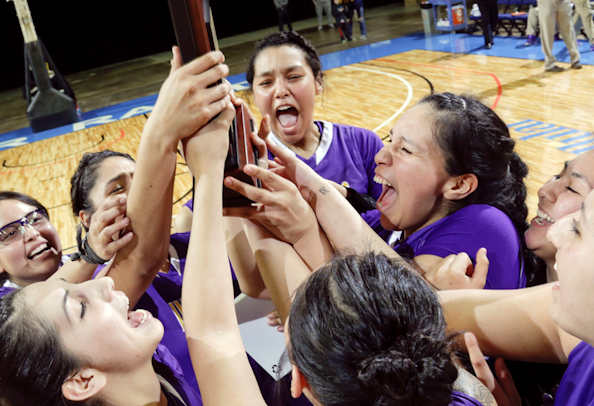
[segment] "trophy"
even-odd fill
[[[181,52],[182,62],[186,63],[201,55],[213,50],[219,50],[208,0],[168,0],[177,41]],[[250,133],[254,131],[254,124],[245,107],[242,105],[236,108],[236,116],[229,130],[229,150],[225,164],[225,176],[231,176],[249,184],[261,187],[260,180],[244,174],[243,167],[248,164],[258,165],[258,155],[250,140]],[[224,186],[223,191],[223,207],[229,207],[249,206],[253,203],[250,199]]]

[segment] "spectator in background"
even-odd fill
[[[351,34],[349,26],[348,10],[346,6],[340,2],[342,0],[333,0],[332,9],[332,13],[335,18],[339,28],[341,40],[342,42],[351,41],[353,40]]]
[[[367,31],[364,17],[363,0],[346,0],[342,2],[347,4],[348,10],[349,28],[352,36],[353,32],[354,13],[357,12],[357,21],[359,22],[360,32],[360,39],[367,39]]]
[[[565,70],[555,64],[557,61],[552,51],[554,39],[555,22],[557,22],[560,33],[566,46],[571,58],[571,69],[580,69],[582,66],[580,62],[580,54],[576,44],[576,36],[572,25],[571,8],[571,4],[569,0],[540,0],[539,5],[538,18],[541,31],[541,39],[542,49],[545,56],[545,71],[550,72],[560,72]]]
[[[323,14],[325,10],[328,21],[328,25],[330,28],[334,28],[334,25],[332,21],[332,9],[331,0],[313,0],[315,7],[317,17],[318,21],[318,30],[323,30]]]
[[[288,0],[273,0],[276,8],[279,26],[279,31],[284,31],[283,28],[285,22],[287,23],[288,31],[293,31],[288,10]]]
[[[485,48],[490,49],[494,43],[493,37],[493,33],[497,30],[498,24],[498,4],[497,0],[478,0],[477,3],[481,13],[481,26],[483,33],[485,41]]]
[[[527,37],[527,42],[523,45],[528,46],[536,44],[539,29],[538,14],[538,6],[531,5],[528,12],[527,27],[526,31]]]
[[[590,50],[594,52],[594,26],[593,13],[588,0],[573,0],[574,5],[576,14],[579,14],[582,22],[585,33],[590,44]],[[578,33],[580,31],[575,31]]]
[[[530,46],[534,45],[537,41],[538,33],[540,29],[539,27],[538,6],[532,6],[531,4],[528,14],[527,27],[526,32],[527,36],[527,40],[524,46]],[[554,41],[559,40],[559,32],[558,25],[559,24],[555,23],[555,30]],[[577,24],[576,18],[574,18],[574,27],[576,34],[580,31],[581,24],[579,27]],[[578,47],[581,45],[576,40],[576,46]],[[580,17],[577,14],[576,17]]]

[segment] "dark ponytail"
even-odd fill
[[[441,404],[451,396],[451,387],[442,382],[453,382],[457,376],[457,370],[452,361],[449,344],[444,339],[414,333],[405,339],[396,340],[391,349],[373,355],[362,362],[358,377],[359,382],[364,391],[375,394],[379,399],[396,400],[407,405],[426,405]]]
[[[453,343],[445,333],[446,326],[439,300],[423,279],[404,262],[389,258],[382,254],[369,253],[363,256],[352,255],[337,257],[309,277],[297,291],[291,308],[288,331],[290,335],[289,356],[309,383],[312,392],[323,405],[357,406],[362,405],[445,406],[450,405],[452,386],[457,377],[457,370],[452,357]]]

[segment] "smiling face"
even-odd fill
[[[163,335],[163,325],[148,312],[142,311],[128,312],[128,299],[124,293],[114,291],[113,279],[105,277],[79,284],[69,284],[61,280],[53,280],[31,285],[24,291],[27,304],[44,320],[57,327],[61,340],[70,352],[83,359],[89,361],[90,366],[103,372],[121,373],[150,363],[152,355]]]
[[[577,212],[559,220],[548,230],[548,237],[557,250],[556,256],[557,270],[559,280],[553,287],[553,301],[550,308],[551,317],[559,326],[569,333],[590,343],[594,343],[594,313],[590,311],[594,306],[594,266],[594,211],[594,192],[590,192],[586,198],[581,209]]]
[[[22,237],[8,245],[0,245],[0,272],[7,272],[10,276],[10,280],[20,286],[26,286],[34,282],[43,281],[50,277],[59,268],[61,260],[61,243],[57,231],[48,220],[41,228],[34,228],[25,225],[25,233]],[[0,227],[18,220],[38,208],[17,200],[1,200],[0,205]]]
[[[407,235],[442,218],[447,214],[444,205],[445,200],[443,196],[447,183],[452,178],[446,171],[444,158],[435,141],[432,131],[434,112],[428,103],[422,103],[408,110],[396,123],[391,133],[391,143],[383,148],[375,157],[376,167],[376,182],[383,183],[383,192],[377,202],[377,207],[381,214],[381,223],[384,228],[390,230],[405,230]]]
[[[271,128],[274,134],[287,144],[299,145],[308,134],[312,131],[315,96],[322,93],[322,83],[321,78],[315,78],[312,70],[306,61],[304,52],[296,46],[283,45],[266,48],[257,56],[254,66],[253,97],[258,108],[263,116],[267,114],[271,117]]]
[[[530,227],[525,234],[525,240],[528,248],[549,265],[554,262],[556,248],[547,240],[547,232],[555,220],[559,219],[580,209],[583,201],[590,192],[594,183],[594,151],[590,151],[580,155],[574,159],[565,163],[563,171],[551,179],[538,190],[539,202],[537,216],[530,222]]]

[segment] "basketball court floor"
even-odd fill
[[[591,134],[593,123],[591,111],[594,104],[594,56],[585,40],[581,45],[583,69],[552,73],[544,73],[541,46],[523,47],[525,39],[514,37],[496,37],[495,46],[490,50],[484,50],[482,37],[462,34],[447,34],[429,37],[418,34],[323,55],[322,60],[327,79],[324,95],[318,98],[315,118],[372,129],[382,138],[386,137],[394,123],[404,111],[430,92],[472,93],[479,96],[501,116],[517,141],[517,150],[531,168],[528,183],[530,213],[534,215],[537,202],[536,190],[547,180],[562,169],[564,162],[593,147]],[[129,153],[135,157],[142,128],[156,100],[155,95],[84,113],[82,122],[41,133],[34,134],[27,128],[0,135],[0,189],[16,190],[34,196],[48,207],[53,223],[59,231],[66,253],[72,252],[75,245],[75,223],[69,203],[70,178],[84,152],[111,149]],[[192,180],[180,156],[176,176],[174,215],[190,196]],[[229,77],[238,94],[249,101],[244,74]],[[555,44],[554,52],[564,68],[569,68],[567,52],[561,40]],[[254,112],[259,119],[257,109],[253,107]]]

